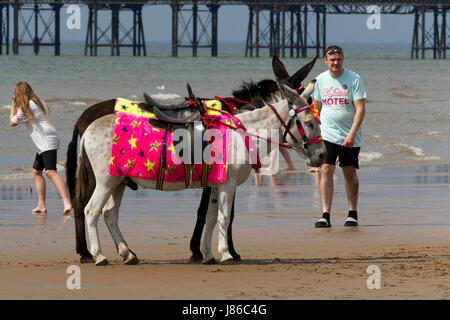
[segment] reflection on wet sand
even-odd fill
[[[32,195],[32,190],[29,184],[17,183],[19,184],[17,184],[13,182],[11,183],[5,184],[1,184],[0,187],[0,199],[3,200],[22,200],[31,199]]]
[[[362,167],[358,172],[361,183],[361,209],[366,217],[375,214],[381,214],[386,223],[391,223],[390,219],[403,219],[396,212],[406,212],[404,219],[414,218],[424,212],[440,215],[448,213],[449,202],[448,193],[450,170],[450,164],[433,165],[394,166],[390,167]],[[273,175],[254,174],[244,184],[238,187],[236,195],[236,209],[239,213],[283,215],[315,215],[320,213],[321,201],[319,186],[320,180],[320,172],[307,173],[305,168],[297,171],[283,172]],[[121,219],[129,219],[160,216],[162,220],[171,216],[176,219],[182,216],[193,217],[200,202],[202,189],[195,189],[173,192],[164,192],[140,188],[137,192],[127,189],[121,209]],[[59,222],[66,223],[72,218],[59,216],[60,206],[58,194],[52,189],[48,189],[49,211],[48,215],[32,215],[30,211],[35,203],[37,195],[29,192],[26,187],[33,182],[25,181],[0,182],[0,227],[20,223],[27,223],[36,226],[54,225]],[[335,178],[336,192],[343,193],[344,188],[341,170],[337,169]],[[340,213],[347,204],[345,196],[338,196],[336,200],[336,212]],[[433,219],[428,216],[425,222],[430,223]]]
[[[450,164],[442,164],[432,167],[425,165],[420,166],[416,171],[415,182],[417,184],[449,184],[450,168]]]

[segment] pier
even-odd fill
[[[99,47],[109,47],[111,56],[121,55],[121,48],[131,48],[134,56],[147,56],[144,31],[145,18],[142,12],[143,6],[168,5],[172,11],[171,56],[177,57],[179,48],[191,48],[193,57],[197,56],[198,50],[210,50],[212,57],[218,56],[218,17],[222,6],[247,6],[249,14],[244,57],[258,57],[262,54],[275,55],[283,57],[307,57],[309,53],[322,55],[326,47],[327,15],[338,15],[361,14],[369,15],[367,8],[374,5],[378,6],[381,15],[414,15],[414,21],[411,36],[410,59],[425,59],[429,51],[433,59],[446,59],[449,46],[450,29],[447,19],[447,12],[450,7],[450,0],[433,1],[415,0],[350,1],[342,0],[337,1],[263,0],[129,0],[86,0],[0,0],[0,54],[20,54],[20,47],[31,46],[36,56],[43,45],[53,47],[55,56],[60,55],[61,41],[61,27],[66,24],[61,19],[61,8],[68,5],[87,6],[88,10],[87,28],[85,39],[84,55],[97,56]],[[121,17],[132,14],[131,25],[122,24]],[[107,14],[109,19],[99,19],[99,13]]]

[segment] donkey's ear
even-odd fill
[[[296,90],[294,90],[282,82],[278,80],[276,82],[283,96],[289,100],[294,101],[295,101],[296,97],[298,99],[299,96]]]
[[[311,95],[314,89],[315,84],[317,80],[315,79],[313,79],[307,86],[303,92],[301,93],[301,97],[308,99]]]
[[[314,59],[304,66],[294,74],[291,78],[291,84],[292,84],[294,88],[299,88],[302,82],[307,76],[313,67],[315,63],[318,56],[317,55]]]
[[[290,77],[285,68],[283,64],[276,55],[275,57],[274,55],[272,62],[273,71],[276,77],[276,78],[281,80],[283,79],[287,79]]]

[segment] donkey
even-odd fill
[[[108,263],[106,258],[102,253],[98,236],[97,225],[99,217],[102,213],[118,250],[119,255],[124,259],[125,264],[134,264],[138,262],[138,258],[129,248],[122,235],[118,226],[118,216],[120,204],[125,187],[124,183],[125,177],[110,175],[107,166],[110,161],[111,143],[109,139],[103,139],[98,137],[113,137],[113,129],[116,115],[108,115],[94,121],[86,130],[80,142],[80,150],[85,153],[79,158],[79,163],[88,158],[96,179],[95,189],[84,211],[86,218],[91,248],[90,252],[95,260],[96,265],[104,265]],[[288,133],[285,141],[303,157],[308,159],[309,165],[318,166],[323,163],[326,153],[324,145],[321,140],[319,124],[307,102],[308,98],[312,92],[315,81],[311,82],[301,95],[278,80],[277,84],[280,89],[277,100],[273,105],[265,104],[262,108],[240,114],[238,119],[245,127],[249,133],[255,134],[258,129],[279,130],[281,137],[283,129]],[[211,241],[212,231],[218,220],[220,263],[226,263],[233,260],[228,247],[227,231],[230,221],[231,208],[235,193],[236,187],[244,182],[250,174],[252,166],[248,163],[237,164],[233,161],[228,164],[226,182],[222,183],[208,182],[208,187],[211,187],[211,197],[209,202],[204,234],[201,247],[204,257],[202,263],[209,263],[215,260],[211,253]],[[227,145],[229,153],[235,149],[235,157],[242,158],[248,158],[248,151],[244,145],[241,134],[231,129],[230,133],[231,143]],[[130,177],[133,182],[145,188],[155,188],[157,182],[134,177]],[[177,182],[165,182],[165,191],[181,190],[186,188]],[[77,185],[84,186],[83,176],[78,169],[77,175],[78,179]],[[278,145],[270,143],[268,152]],[[201,184],[191,185],[200,189]],[[288,120],[291,125],[285,125]],[[296,124],[298,130],[293,130]]]
[[[96,104],[85,110],[79,118],[74,127],[72,139],[68,147],[66,168],[67,170],[67,182],[71,199],[73,203],[75,215],[76,247],[76,251],[80,256],[80,263],[94,262],[88,249],[85,234],[85,222],[84,209],[93,193],[96,184],[92,169],[88,159],[86,159],[84,168],[80,168],[80,175],[82,175],[86,184],[81,193],[75,194],[76,186],[75,172],[77,167],[76,157],[78,136],[82,137],[86,129],[93,121],[106,115],[114,113],[114,105],[115,99],[110,99]],[[264,101],[272,103],[276,94],[280,90],[274,80],[265,79],[257,83],[244,83],[240,88],[233,91],[232,93],[235,98],[247,101],[251,101],[254,105],[260,107],[264,105]],[[203,256],[200,250],[200,241],[204,226],[206,214],[211,193],[211,188],[207,187],[203,190],[197,214],[197,219],[192,237],[190,243],[190,249],[192,253],[190,261],[201,261]],[[293,76],[290,76],[283,64],[277,57],[274,57],[272,63],[274,74],[285,84],[295,89],[300,87],[301,83],[307,76],[313,67],[317,57],[298,70]],[[228,230],[229,251],[235,261],[240,260],[240,255],[235,251],[232,239],[232,224],[234,217],[234,200],[231,211],[230,223]],[[125,179],[124,183],[131,188],[137,190],[137,185],[129,179]],[[300,88],[300,94],[304,88]]]

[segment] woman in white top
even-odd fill
[[[57,151],[59,147],[59,139],[56,130],[49,120],[49,112],[46,106],[34,93],[28,83],[24,82],[20,82],[15,85],[10,116],[10,125],[13,127],[20,124],[25,123],[31,138],[37,148],[37,151],[32,170],[38,196],[38,206],[32,210],[33,215],[39,213],[47,214],[46,201],[46,183],[42,174],[44,169],[47,176],[51,180],[61,197],[64,205],[63,215],[69,214],[72,208],[66,185],[63,179],[56,171]]]

